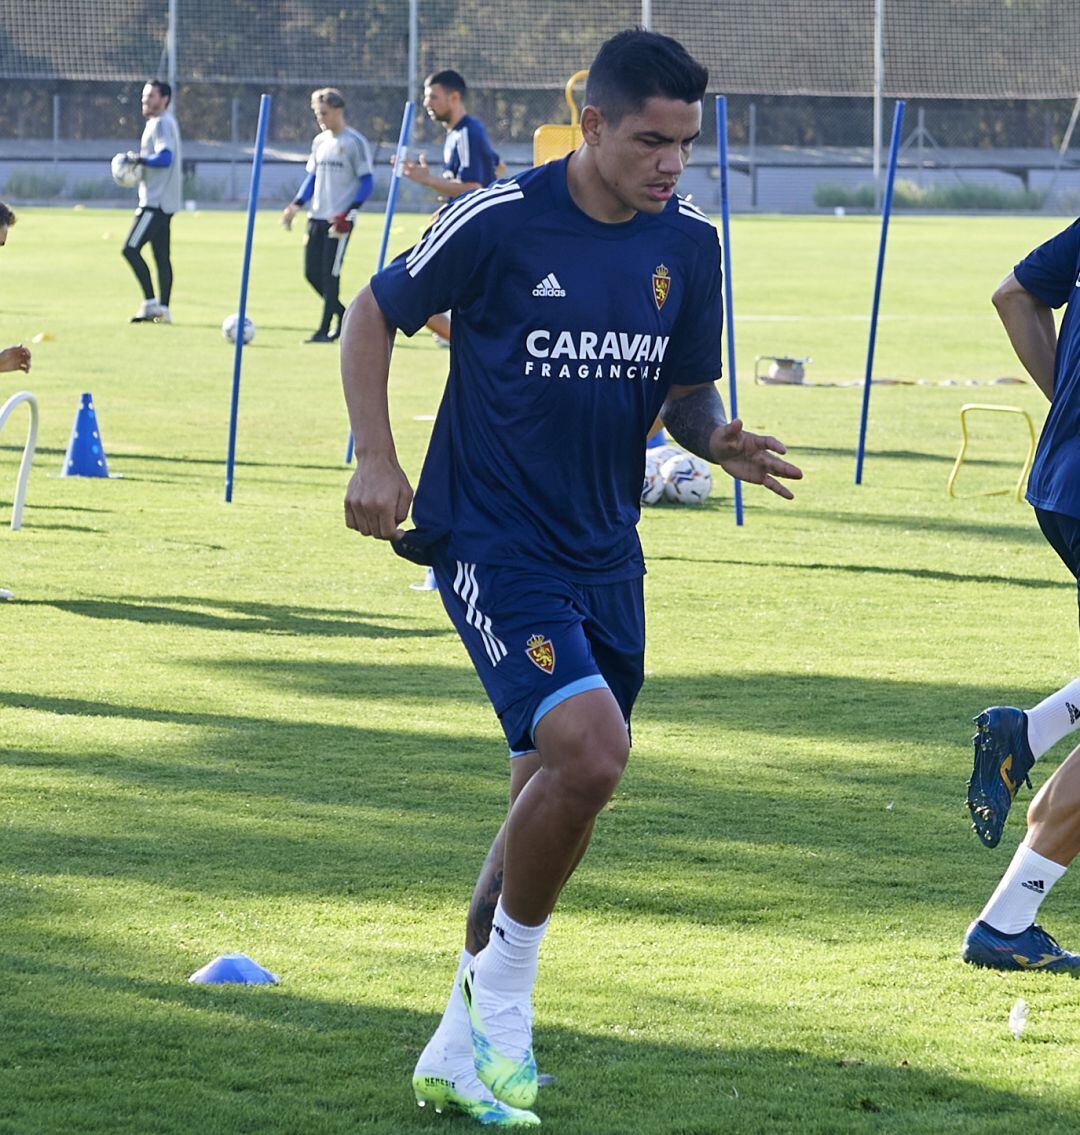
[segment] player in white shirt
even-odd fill
[[[142,176],[139,185],[139,205],[123,249],[123,255],[131,266],[142,289],[145,300],[130,322],[171,323],[169,305],[173,281],[170,242],[171,216],[180,209],[182,194],[182,161],[180,131],[177,121],[171,110],[171,86],[162,80],[155,79],[145,83],[141,98],[142,111],[147,120],[138,152],[127,155],[142,168]],[[142,247],[150,242],[158,275],[158,290],[155,295],[150,271],[142,255]]]
[[[313,91],[311,105],[321,131],[314,139],[306,167],[307,175],[295,197],[283,210],[282,223],[288,229],[298,208],[310,201],[305,253],[305,277],[324,302],[319,328],[305,341],[311,343],[334,343],[340,332],[340,321],[345,309],[339,298],[341,269],[356,211],[370,195],[373,187],[373,177],[370,147],[364,136],[346,124],[344,115],[345,99],[334,87]]]

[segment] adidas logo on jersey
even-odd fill
[[[540,283],[536,285],[532,291],[532,295],[536,297],[565,297],[566,293],[553,273],[547,275]]]

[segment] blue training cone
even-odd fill
[[[60,476],[108,477],[109,473],[93,404],[92,395],[88,392],[83,394],[76,415]]]
[[[206,984],[224,984],[228,983],[247,984],[277,984],[279,980],[277,976],[254,961],[245,954],[239,953],[219,956],[189,977],[189,983]]]

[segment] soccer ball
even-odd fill
[[[239,322],[239,315],[235,313],[228,316],[221,325],[222,335],[231,343],[235,343],[237,338],[237,329]],[[255,336],[256,327],[253,321],[245,316],[244,322],[243,341],[245,345],[251,342]]]
[[[136,187],[143,178],[143,170],[141,166],[130,159],[125,152],[115,154],[111,161],[111,173],[114,181],[118,186],[129,189]]]
[[[700,458],[688,453],[682,453],[667,459],[661,466],[661,474],[664,484],[664,495],[667,500],[682,504],[701,504],[708,497],[712,486],[712,478],[709,465]]]
[[[644,474],[644,480],[640,500],[642,505],[652,505],[658,503],[664,496],[664,482],[660,469],[661,462],[653,457],[651,453],[647,453]]]

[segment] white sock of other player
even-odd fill
[[[1028,740],[1033,754],[1037,760],[1054,745],[1068,734],[1080,727],[1080,679],[1076,679],[1065,687],[1048,697],[1027,712],[1028,724]]]
[[[1026,929],[1034,923],[1040,905],[1056,881],[1066,873],[1066,867],[1044,857],[1035,852],[1025,844],[1021,844],[996,889],[979,916],[982,921],[1004,934],[1016,934]]]
[[[474,970],[478,987],[482,991],[512,999],[530,996],[538,970],[538,952],[550,920],[546,919],[540,926],[529,926],[516,922],[505,913],[500,895],[494,914],[491,934],[487,947],[477,955]]]

